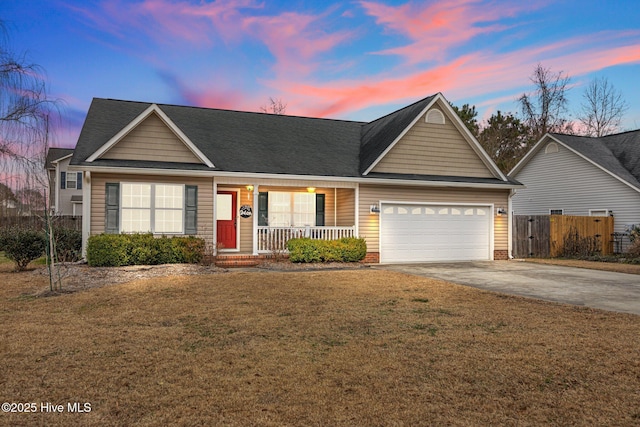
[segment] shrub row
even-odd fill
[[[30,262],[44,255],[48,245],[46,234],[44,230],[40,230],[18,227],[13,227],[0,230],[0,250],[4,250],[6,257],[15,262],[17,271],[24,270]],[[80,258],[81,252],[82,238],[81,231],[73,229],[60,227],[56,227],[53,231],[54,239],[54,245],[56,252],[56,260],[64,262],[71,262],[76,261]]]
[[[201,261],[205,252],[205,243],[204,239],[192,236],[184,237],[174,237],[168,238],[164,236],[157,238],[150,233],[144,234],[103,234],[89,237],[87,248],[87,261],[90,266],[152,265],[172,263],[197,263]]]
[[[361,238],[345,238],[334,240],[313,240],[309,238],[298,238],[289,240],[287,245],[289,252],[289,259],[293,262],[356,262],[365,259],[367,249],[365,240]]]

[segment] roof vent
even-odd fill
[[[545,148],[545,154],[553,153],[557,153],[559,151],[558,146],[555,142],[550,142]]]
[[[438,124],[445,124],[445,119],[444,115],[440,110],[436,109],[431,109],[433,110],[428,111],[426,115],[426,121],[427,123]]]

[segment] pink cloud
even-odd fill
[[[272,83],[278,88],[289,103],[291,113],[324,117],[334,117],[368,107],[417,99],[441,91],[450,99],[464,99],[494,92],[514,92],[512,101],[530,85],[529,77],[535,66],[540,63],[556,72],[562,71],[571,77],[576,77],[605,68],[618,65],[640,63],[640,47],[634,44],[614,47],[597,46],[601,34],[593,34],[589,42],[581,37],[535,48],[527,47],[517,51],[507,53],[477,52],[459,57],[452,61],[431,67],[427,70],[394,76],[378,75],[361,80],[349,79],[327,83],[278,81]]]
[[[457,0],[459,1],[438,2],[429,4],[421,3],[409,3],[398,6],[390,6],[380,3],[365,1],[360,2],[366,13],[376,18],[376,23],[383,26],[388,32],[393,32],[406,36],[412,42],[405,46],[382,50],[378,54],[393,54],[403,56],[407,62],[413,64],[428,60],[444,59],[451,48],[458,46],[482,34],[498,32],[509,27],[496,21],[514,16],[520,11],[533,9],[532,3],[487,4],[476,0]]]
[[[329,33],[323,30],[322,20],[325,16],[321,15],[317,16],[313,15],[287,12],[280,15],[263,17],[246,17],[243,22],[243,28],[257,39],[261,40],[277,60],[275,68],[276,72],[289,75],[302,73],[306,74],[316,69],[318,64],[313,62],[314,58],[323,53],[329,51],[352,36],[350,31],[341,31]]]
[[[264,6],[253,0],[219,0],[212,2],[191,3],[187,1],[163,0],[147,0],[137,3],[125,2],[117,0],[101,2],[101,13],[95,13],[84,9],[73,8],[102,29],[119,37],[123,37],[133,30],[142,32],[159,44],[163,45],[179,43],[183,49],[191,47],[207,47],[218,41],[226,43],[239,42],[245,39],[263,44],[275,58],[274,70],[278,73],[292,74],[309,73],[318,67],[313,61],[315,57],[334,48],[338,44],[348,39],[352,34],[348,31],[329,32],[325,21],[334,8],[322,14],[317,15],[288,12],[272,15],[252,15],[248,11],[262,10]]]

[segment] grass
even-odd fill
[[[90,414],[0,414],[0,425],[156,426],[161,425],[324,425],[638,425],[640,421],[640,316],[563,305],[503,295],[392,272],[361,270],[355,271],[276,273],[232,273],[207,276],[173,277],[139,281],[46,298],[28,298],[47,287],[45,279],[32,273],[0,273],[0,355],[3,365],[0,377],[0,399],[4,402],[92,403]]]
[[[526,258],[525,262],[533,262],[545,264],[591,269],[624,273],[631,274],[640,274],[640,265],[636,264],[619,263],[595,261],[590,261],[573,259],[551,258]]]

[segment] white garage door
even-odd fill
[[[491,220],[492,208],[488,206],[397,204],[389,203],[381,205],[380,222],[380,262],[387,263],[436,261],[490,260]]]

